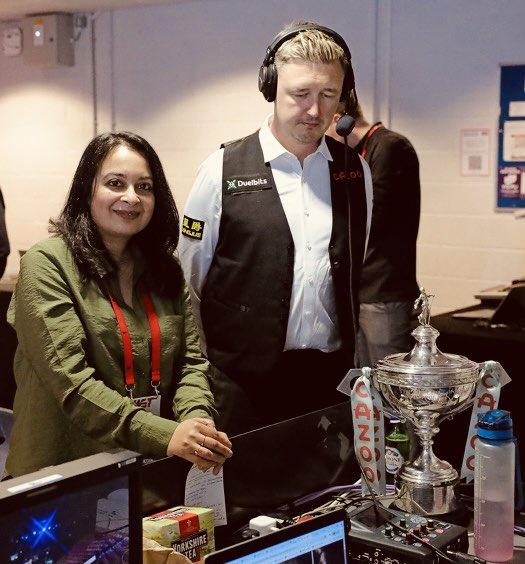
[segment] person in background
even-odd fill
[[[4,274],[7,262],[7,259],[10,253],[10,247],[5,218],[5,204],[3,196],[1,189],[0,190],[0,279]]]
[[[350,148],[345,171],[345,147],[324,135],[341,100],[350,105],[356,100],[349,48],[337,32],[310,22],[295,22],[279,33],[268,48],[259,75],[259,88],[267,100],[274,103],[273,114],[266,119],[258,132],[228,144],[207,158],[201,166],[185,207],[180,248],[180,257],[201,329],[205,349],[212,366],[212,385],[219,413],[218,427],[233,435],[342,402],[346,397],[335,389],[353,363],[359,302],[357,293],[371,213],[372,190],[370,172],[364,160]]]
[[[368,162],[372,175],[374,200],[372,223],[365,261],[363,266],[360,290],[361,311],[360,309],[357,361],[359,367],[367,366],[372,367],[375,362],[390,354],[409,351],[413,344],[410,329],[415,300],[419,294],[416,276],[416,245],[420,215],[420,186],[418,157],[412,145],[407,138],[386,128],[381,122],[370,124],[364,116],[359,103],[352,113],[356,124],[347,141]],[[328,133],[338,140],[345,141],[336,132],[336,125],[345,109],[340,104]]]
[[[207,377],[208,364],[201,354],[189,298],[180,266],[174,257],[179,235],[179,216],[159,159],[147,141],[130,132],[100,134],[89,143],[77,167],[65,206],[57,219],[50,222],[51,237],[35,245],[22,257],[19,277],[8,313],[8,320],[17,332],[18,342],[14,365],[17,388],[14,404],[14,421],[5,473],[15,476],[118,447],[134,450],[149,458],[177,455],[205,469],[213,468],[216,473],[232,453],[227,435],[216,430],[213,420],[216,413]]]

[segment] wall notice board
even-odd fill
[[[502,209],[525,208],[525,64],[520,65],[501,65],[500,102],[500,108],[498,148],[497,208]]]

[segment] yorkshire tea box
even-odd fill
[[[176,552],[183,554],[193,562],[200,562],[206,554],[213,552],[215,548],[214,535],[214,509],[178,506],[150,516],[143,518],[143,533],[144,537],[151,539],[163,546],[172,548]]]

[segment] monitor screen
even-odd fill
[[[140,460],[134,452],[126,451],[113,455],[106,453],[56,466],[0,484],[0,562],[27,563],[41,562],[46,564],[67,562],[68,564],[97,562],[116,563],[140,561],[141,541],[140,485],[138,479]]]
[[[354,454],[352,413],[349,401],[240,435],[231,439],[234,455],[224,466],[224,483],[229,525],[235,528],[242,526],[255,516],[275,511],[282,506],[292,504],[301,497],[327,488],[352,484],[360,478],[360,470]],[[298,514],[292,508],[290,514]]]
[[[348,542],[348,531],[349,527],[347,514],[345,509],[339,509],[284,528],[272,533],[217,551],[206,556],[204,560],[205,564],[280,564],[284,563],[305,564],[321,564],[335,562],[342,564],[350,563],[350,558]]]

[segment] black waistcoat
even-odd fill
[[[254,374],[261,375],[271,370],[283,350],[286,336],[294,269],[294,244],[269,163],[265,164],[258,134],[254,134],[225,146],[223,165],[222,215],[217,246],[202,293],[201,314],[209,360],[223,372],[236,379]],[[354,351],[359,306],[358,289],[364,250],[366,223],[366,202],[363,170],[358,154],[349,149],[348,182],[345,182],[344,145],[326,137],[333,161],[329,162],[333,223],[329,251],[340,334],[351,365]]]

